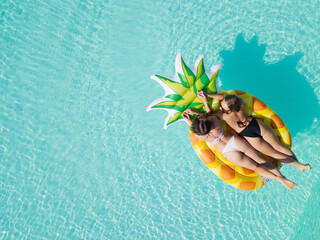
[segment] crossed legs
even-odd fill
[[[305,165],[298,162],[293,152],[288,148],[280,143],[274,134],[271,129],[262,122],[259,120],[256,121],[258,122],[261,132],[261,134],[262,138],[245,137],[246,140],[257,150],[262,153],[272,157],[284,163],[286,163],[296,167],[302,172],[305,170],[310,170],[311,168],[310,164],[305,164]]]
[[[270,179],[273,179],[281,183],[285,186],[290,189],[292,189],[297,186],[296,185],[295,183],[287,179],[286,179],[280,172],[281,176],[276,175],[269,170],[268,170],[260,164],[259,164],[249,157],[243,153],[241,152],[232,151],[230,152],[226,152],[224,155],[225,157],[235,164],[239,165],[240,166],[245,167],[256,172],[260,175],[266,177]]]

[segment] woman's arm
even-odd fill
[[[207,94],[208,97],[216,99],[220,101],[224,99],[223,98],[227,95],[225,94]]]
[[[199,112],[195,110],[194,110],[191,108],[190,108],[186,110],[185,113],[199,115],[197,116],[202,116],[208,114],[206,113]]]
[[[189,126],[189,128],[192,124],[192,120],[191,120],[188,112],[187,112],[189,109],[183,113],[182,116],[187,122]]]
[[[209,113],[213,112],[211,108],[208,103],[206,95],[207,94],[203,91],[199,91],[197,95],[199,99],[203,102],[207,113]]]

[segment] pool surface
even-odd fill
[[[291,239],[316,239],[320,230],[319,215],[320,182],[319,177],[320,113],[319,109],[320,91],[320,26],[319,1],[210,1],[120,1],[24,1],[2,0],[0,7],[0,239]],[[179,121],[164,131],[163,124],[167,115],[166,111],[145,111],[150,102],[164,95],[163,88],[149,77],[154,73],[173,77],[175,56],[181,51],[188,66],[193,65],[199,55],[205,54],[206,69],[218,63],[224,64],[219,79],[222,89],[239,89],[256,96],[272,107],[288,126],[293,136],[293,150],[302,163],[311,163],[313,170],[302,174],[292,166],[284,166],[281,171],[299,186],[291,191],[273,180],[257,191],[240,191],[226,184],[207,169],[198,158],[189,141],[187,124]]]

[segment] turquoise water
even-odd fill
[[[319,231],[319,153],[320,135],[319,124],[320,72],[318,66],[320,55],[320,16],[317,11],[320,7],[319,1],[214,1],[57,1],[46,3],[39,1],[1,1],[0,8],[0,232],[0,239],[316,239]],[[182,121],[163,131],[163,123],[167,114],[163,111],[144,112],[151,102],[164,94],[161,86],[149,78],[151,74],[158,73],[173,77],[175,56],[181,50],[187,64],[193,65],[199,55],[204,54],[207,68],[218,63],[224,64],[220,77],[223,89],[235,88],[249,92],[267,102],[285,121],[293,134],[293,149],[300,161],[312,164],[313,170],[304,174],[288,165],[282,168],[285,175],[299,184],[292,192],[273,181],[255,192],[243,192],[225,184],[207,169],[197,157],[189,142],[187,126]]]

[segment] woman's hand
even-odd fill
[[[190,108],[188,109],[183,113],[191,114],[194,114],[194,111]]]
[[[201,101],[205,101],[207,96],[207,94],[202,90],[203,91],[198,91],[197,95],[198,97]]]
[[[212,110],[208,103],[207,98],[207,94],[202,90],[203,91],[198,91],[197,95],[200,100],[202,101],[205,107],[206,111],[206,113],[208,113],[212,112]]]
[[[183,118],[188,121],[189,119],[190,121],[190,117],[188,112],[186,112],[190,109],[187,109],[182,115]]]

